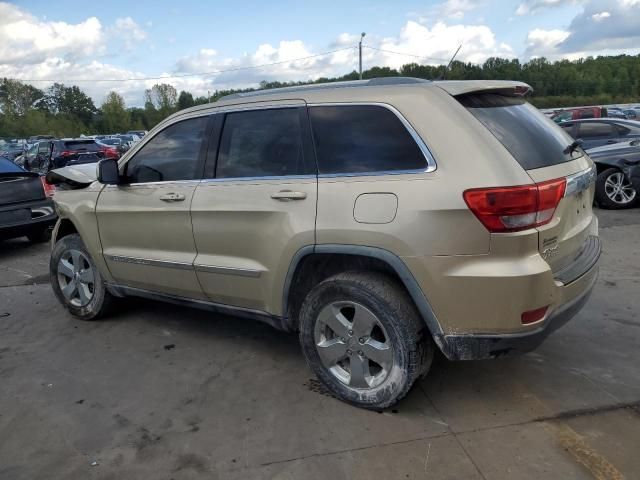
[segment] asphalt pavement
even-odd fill
[[[587,306],[573,321],[555,333],[535,352],[519,357],[485,361],[450,363],[440,358],[429,373],[395,409],[378,413],[356,409],[332,398],[313,377],[305,363],[294,335],[284,334],[260,323],[176,306],[134,299],[123,302],[119,313],[101,322],[84,322],[71,318],[54,298],[47,276],[49,246],[19,239],[0,243],[0,479],[9,479],[353,479],[640,479],[640,210],[618,212],[598,211],[604,248],[598,284]]]

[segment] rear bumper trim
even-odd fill
[[[443,336],[443,352],[449,360],[476,360],[493,358],[506,355],[526,353],[535,349],[553,332],[565,324],[579,312],[589,299],[597,278],[597,273],[586,289],[577,297],[557,308],[540,328],[524,333],[509,334],[447,335]],[[595,265],[592,269],[598,269]]]
[[[589,236],[583,245],[583,247],[570,263],[554,273],[554,279],[560,282],[564,285],[568,285],[579,278],[591,269],[597,262],[601,253],[601,242],[598,236]]]

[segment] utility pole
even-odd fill
[[[361,36],[359,43],[359,79],[362,80],[362,42],[366,34],[367,33],[363,32],[362,31]]]

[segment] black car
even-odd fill
[[[42,140],[34,143],[24,155],[22,163],[26,170],[42,174],[46,174],[50,169],[61,168],[68,165],[87,163],[91,161],[97,161],[104,158],[118,158],[119,154],[116,149],[107,145],[102,145],[92,139],[64,139],[62,140]]]
[[[640,122],[634,120],[630,120],[614,118],[595,118],[593,119],[571,120],[560,124],[560,127],[564,129],[572,138],[583,140],[582,147],[587,149],[620,142],[626,142],[635,139],[640,138]]]
[[[16,165],[6,157],[0,157],[0,239],[12,238],[26,236],[33,242],[47,240],[50,229],[56,221],[57,217],[52,199],[54,187],[48,184],[43,177],[36,173],[27,171]]]
[[[640,139],[632,141],[599,147],[587,150],[588,155],[596,163],[598,174],[596,184],[596,201],[598,205],[604,208],[614,209],[629,208],[637,204],[640,197]]]

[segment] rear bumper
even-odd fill
[[[0,211],[4,211],[22,209],[31,209],[31,217],[29,220],[16,223],[0,224],[0,239],[5,239],[18,237],[45,229],[54,225],[57,219],[54,204],[51,199],[28,202],[22,204],[0,207]]]
[[[571,320],[583,307],[589,299],[598,276],[598,266],[595,262],[589,270],[571,284],[559,287],[562,291],[562,297],[568,300],[558,305],[542,324],[535,329],[520,333],[500,334],[444,335],[442,339],[442,351],[449,360],[476,360],[493,358],[508,355],[525,353],[535,349],[553,332]]]

